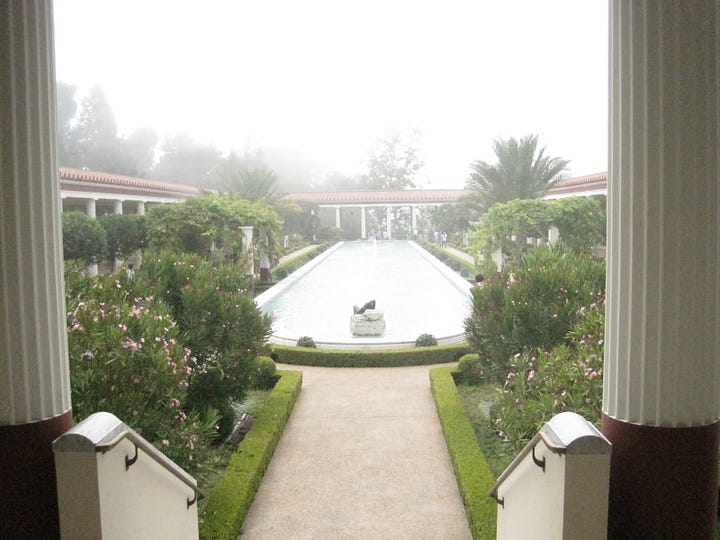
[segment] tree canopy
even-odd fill
[[[368,162],[368,174],[362,179],[361,184],[364,189],[383,190],[399,190],[416,187],[415,176],[424,165],[418,149],[416,139],[419,134],[415,133],[405,138],[398,132],[393,130],[377,142],[375,146],[371,151]]]
[[[493,148],[498,163],[492,164],[479,160],[471,164],[472,171],[466,183],[466,188],[477,191],[477,199],[483,211],[487,211],[493,204],[506,202],[516,199],[533,199],[539,197],[548,186],[561,178],[561,173],[565,171],[569,162],[558,157],[545,156],[545,147],[538,149],[538,135],[528,135],[519,139],[511,137],[507,139],[499,138],[493,141]]]
[[[500,249],[517,259],[527,248],[526,239],[530,237],[548,240],[548,231],[551,226],[557,227],[563,244],[575,251],[589,253],[603,239],[605,220],[602,206],[597,200],[586,197],[573,197],[549,201],[528,199],[519,199],[493,205],[480,221],[473,224],[475,230],[470,235],[470,240],[476,251],[481,252],[487,260],[495,250]]]

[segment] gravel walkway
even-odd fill
[[[328,368],[277,366],[281,369],[301,369],[304,373],[302,391],[245,523],[241,540],[362,539],[433,539],[464,540],[471,536],[430,390],[428,366],[397,368]]]

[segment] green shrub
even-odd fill
[[[107,236],[105,231],[98,220],[88,216],[81,211],[62,212],[63,260],[81,260],[86,264],[100,261],[107,249]]]
[[[473,385],[482,383],[485,379],[485,375],[482,362],[479,355],[475,353],[471,353],[463,356],[459,359],[458,366],[458,377],[456,380],[464,384]]]
[[[260,312],[247,289],[250,282],[240,266],[229,264],[214,264],[196,255],[180,254],[165,252],[145,254],[142,271],[135,281],[135,286],[161,298],[171,307],[174,319],[178,325],[184,346],[191,350],[197,366],[190,380],[188,391],[188,406],[202,411],[215,410],[221,412],[220,433],[224,437],[232,429],[233,417],[231,403],[242,399],[250,385],[255,359],[265,353],[265,343],[271,332],[271,319]]]
[[[99,222],[102,226],[106,233],[107,239],[107,248],[105,254],[106,259],[112,260],[118,257],[124,258],[130,256],[137,250],[145,246],[147,242],[147,222],[144,215],[132,214],[107,214],[99,218]]]
[[[560,412],[571,411],[581,415],[590,421],[599,424],[601,414],[604,324],[604,303],[601,299],[584,310],[568,335],[568,343],[561,344],[548,351],[542,349],[517,354],[511,359],[501,398],[491,409],[491,416],[494,420],[497,432],[517,452],[537,433],[544,423]]]
[[[431,388],[440,421],[460,491],[465,507],[473,539],[486,539],[495,538],[497,509],[495,501],[487,495],[494,484],[494,476],[478,444],[472,427],[466,415],[463,404],[451,376],[451,367],[433,368],[430,372]]]
[[[595,302],[604,291],[605,275],[604,262],[595,257],[566,250],[560,246],[552,247],[545,246],[528,252],[516,268],[506,269],[502,275],[486,279],[484,287],[473,288],[473,311],[465,323],[466,335],[471,348],[488,362],[484,369],[490,376],[502,378],[506,370],[508,359],[522,350],[539,348],[548,349],[563,342],[583,308]]]
[[[316,349],[291,346],[274,345],[273,357],[279,362],[287,364],[326,367],[391,367],[438,364],[458,361],[461,356],[469,352],[468,346],[464,344],[430,347],[412,347],[389,350],[352,350]]]
[[[261,412],[250,431],[241,442],[208,500],[200,517],[200,538],[204,540],[235,540],[238,536],[251,504],[299,394],[302,383],[302,373],[294,371],[279,371],[280,378],[270,394]]]
[[[297,346],[301,347],[312,348],[316,348],[316,345],[312,337],[308,336],[301,336],[297,341]]]
[[[140,297],[130,294],[122,280],[111,276],[101,276],[92,280],[78,280],[73,276],[66,301],[68,308],[68,346],[74,420],[79,421],[98,411],[110,412],[141,434],[182,467],[191,468],[202,461],[209,443],[215,436],[216,416],[195,411],[187,407],[187,388],[195,368],[190,352],[181,345],[177,328],[167,307],[160,301],[151,297]]]
[[[258,358],[254,371],[252,379],[252,384],[253,388],[266,390],[273,387],[277,379],[276,372],[276,364],[270,357],[262,356]]]
[[[424,333],[426,334],[422,334],[416,339],[415,344],[416,347],[423,347],[436,346],[438,345],[438,341],[433,335]]]
[[[315,246],[315,249],[310,250],[297,257],[291,259],[278,265],[271,270],[272,275],[274,280],[281,280],[308,262],[322,253],[333,244],[325,243]]]

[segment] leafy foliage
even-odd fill
[[[196,365],[188,390],[188,405],[202,411],[213,409],[220,411],[222,416],[220,430],[224,436],[231,428],[232,417],[231,400],[241,400],[250,383],[256,360],[265,350],[265,343],[271,332],[271,321],[268,316],[261,314],[248,290],[248,279],[237,265],[227,264],[215,265],[199,256],[166,251],[146,254],[142,271],[144,286],[168,304],[179,329],[184,345],[192,350]]]
[[[589,253],[602,239],[604,235],[605,221],[604,212],[600,202],[592,198],[580,197],[573,197],[556,200],[546,201],[527,199],[519,199],[493,205],[478,223],[474,224],[475,231],[470,234],[470,240],[474,250],[483,253],[487,260],[495,250],[501,249],[515,260],[519,259],[524,252],[531,248],[525,243],[528,237],[538,238],[547,241],[549,228],[554,225],[560,231],[560,240],[566,247],[579,252]]]
[[[167,249],[207,256],[214,249],[228,260],[236,260],[242,257],[242,234],[239,229],[242,226],[252,226],[257,230],[264,230],[268,234],[270,250],[275,248],[282,225],[276,213],[263,202],[252,203],[234,196],[218,196],[212,195],[190,199],[178,204],[153,206],[148,212],[148,233],[150,247],[156,249]]]
[[[63,212],[62,217],[63,243],[63,254],[65,260],[81,260],[88,264],[100,260],[107,249],[107,234],[99,222],[82,212]]]
[[[217,418],[212,412],[201,414],[187,407],[187,390],[196,366],[190,350],[183,347],[177,328],[167,307],[153,296],[134,296],[130,282],[110,276],[103,276],[93,279],[82,278],[75,267],[69,266],[67,297],[68,313],[68,340],[73,408],[75,420],[81,420],[98,411],[112,412],[184,468],[192,467],[203,455],[210,441],[216,436],[215,425]]]
[[[549,350],[537,349],[518,353],[510,360],[501,398],[490,410],[499,435],[510,444],[514,451],[519,451],[547,421],[560,412],[572,411],[597,424],[601,414],[604,325],[604,299],[601,294],[592,304],[581,310],[579,317],[567,336],[566,343],[560,344]]]
[[[418,134],[414,133],[405,140],[399,132],[392,130],[383,138],[379,140],[371,151],[368,163],[368,174],[362,181],[363,189],[399,190],[416,187],[414,179],[418,171],[423,167],[424,163],[420,157],[416,141]]]
[[[506,268],[503,273],[486,279],[484,287],[477,287],[472,290],[473,300],[472,314],[465,322],[466,337],[473,351],[479,354],[485,364],[485,371],[490,377],[503,378],[506,371],[508,359],[518,353],[539,347],[548,349],[564,342],[568,333],[584,308],[596,302],[605,289],[605,275],[604,262],[598,258],[567,250],[561,246],[545,246],[525,254],[521,262],[513,268]]]
[[[117,257],[124,258],[129,256],[139,249],[145,246],[147,238],[147,229],[145,216],[136,214],[107,214],[99,218],[99,221],[106,233],[107,241],[107,249],[105,253],[105,259],[112,260]]]
[[[316,348],[316,345],[313,338],[309,336],[301,336],[297,341],[296,345],[299,347],[312,348]]]
[[[482,209],[486,211],[494,204],[519,199],[530,199],[539,197],[548,185],[558,180],[561,174],[567,167],[568,161],[555,157],[544,156],[545,148],[538,149],[538,135],[528,135],[518,140],[512,137],[508,139],[499,138],[493,141],[493,149],[498,161],[493,165],[481,160],[471,163],[472,172],[466,183],[467,189],[477,190],[477,198]]]
[[[438,346],[438,341],[434,336],[430,334],[421,334],[415,341],[415,347],[421,347]]]

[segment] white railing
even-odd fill
[[[525,447],[498,479],[489,494],[498,502],[497,539],[593,540],[606,538],[611,444],[594,426],[575,413],[567,412],[554,416]]]
[[[198,536],[197,499],[203,495],[193,478],[138,434],[110,413],[101,412],[94,414],[55,440],[52,446],[55,456],[61,535],[63,540],[122,539],[155,539],[164,538],[196,540]]]

